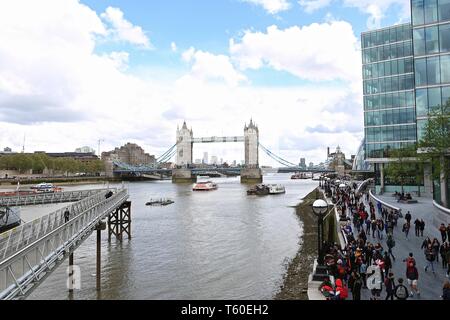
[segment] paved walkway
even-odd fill
[[[389,204],[402,210],[403,217],[409,210],[412,216],[410,233],[407,241],[403,232],[401,232],[404,221],[405,222],[404,218],[399,218],[397,227],[395,227],[393,232],[396,245],[393,249],[393,253],[396,258],[392,270],[396,279],[400,277],[404,278],[404,284],[409,288],[406,282],[406,264],[402,260],[408,256],[409,252],[413,252],[416,261],[419,274],[418,286],[420,291],[420,296],[416,296],[408,299],[435,300],[441,300],[441,297],[443,284],[446,279],[446,271],[442,267],[441,258],[439,254],[439,262],[435,262],[435,274],[430,270],[427,272],[423,271],[426,264],[424,252],[420,247],[424,239],[428,236],[432,241],[435,237],[441,243],[441,237],[436,225],[439,221],[446,223],[450,222],[450,216],[448,216],[433,206],[431,199],[422,198],[418,198],[419,203],[413,204],[407,204],[397,203],[397,201],[392,195],[385,195],[381,196],[377,195],[376,197]],[[423,219],[425,223],[424,237],[416,237],[413,223],[416,218]],[[368,235],[368,241],[375,243],[380,242],[386,250],[387,249],[385,233],[382,240],[375,239]],[[362,295],[362,300],[369,300],[371,295],[369,290],[363,288]],[[380,297],[384,299],[386,296],[385,286]],[[376,209],[376,202],[374,204]],[[377,218],[379,216],[377,211]]]

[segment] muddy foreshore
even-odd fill
[[[319,197],[324,198],[317,188],[303,198],[301,202],[295,208],[297,217],[302,224],[302,235],[300,241],[300,246],[296,255],[289,263],[281,286],[279,292],[274,295],[274,300],[308,300],[307,291],[309,275],[312,271],[314,259],[317,257],[317,219],[312,210],[312,203]]]

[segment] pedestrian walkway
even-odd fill
[[[408,256],[409,252],[413,253],[417,263],[417,267],[419,274],[418,285],[420,292],[420,296],[415,296],[408,299],[435,300],[441,300],[443,282],[446,280],[446,269],[442,269],[441,258],[439,255],[439,262],[435,262],[435,275],[431,270],[425,271],[426,261],[424,252],[421,248],[423,240],[428,236],[432,241],[434,237],[441,243],[441,237],[436,225],[436,217],[442,217],[442,212],[433,206],[431,199],[419,198],[419,202],[414,204],[408,204],[398,203],[396,199],[392,196],[388,195],[378,196],[375,197],[388,204],[401,209],[403,216],[409,211],[412,216],[411,223],[411,229],[407,240],[402,230],[402,226],[405,222],[405,218],[399,218],[397,227],[394,227],[394,237],[396,245],[393,249],[393,253],[396,259],[393,263],[392,271],[396,279],[402,277],[405,281],[405,285],[410,289],[406,282],[406,263],[402,261]],[[415,234],[413,221],[417,218],[425,220],[425,228],[423,237],[417,237]],[[365,289],[362,293],[362,300],[369,300],[371,295],[369,290]],[[378,238],[374,238],[368,234],[366,240],[375,243],[379,242]],[[386,249],[386,234],[380,242]],[[382,299],[387,295],[383,288]],[[450,217],[448,217],[444,223],[449,223]],[[377,217],[381,216],[377,212]]]

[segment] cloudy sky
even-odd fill
[[[363,136],[360,32],[409,20],[409,0],[155,0],[151,1],[123,0],[0,0],[0,149],[8,146],[17,151],[21,149],[25,135],[25,151],[71,151],[85,144],[96,149],[101,138],[101,150],[105,151],[128,142],[138,143],[149,153],[159,155],[174,144],[176,129],[185,120],[193,129],[195,137],[243,135],[244,124],[252,118],[259,125],[261,143],[287,160],[298,164],[300,156],[316,163],[324,160],[327,146],[334,147],[339,144],[348,156],[355,152]],[[204,151],[229,161],[243,159],[243,144],[225,144],[195,145],[193,158],[201,158]],[[261,152],[261,164],[277,165]]]

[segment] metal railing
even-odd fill
[[[90,190],[67,191],[63,192],[43,193],[38,193],[31,195],[25,195],[2,197],[0,199],[0,205],[9,206],[15,206],[34,205],[54,203],[75,202],[100,192],[106,191],[108,189],[94,189]]]
[[[17,228],[7,236],[0,240],[0,257],[2,257],[0,264],[0,299],[7,299],[22,298],[27,295],[51,273],[56,267],[60,265],[67,255],[77,247],[91,234],[98,222],[117,208],[129,198],[127,189],[113,189],[114,193],[110,198],[105,198],[106,190],[93,195],[70,206],[70,221],[64,222],[64,208]]]

